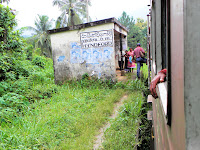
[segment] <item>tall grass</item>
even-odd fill
[[[143,62],[143,67],[141,67],[141,69],[143,76],[144,79],[148,78],[148,66],[144,63]]]
[[[94,138],[94,136],[98,130],[106,121],[111,114],[113,109],[113,104],[120,99],[120,97],[124,94],[124,90],[94,89],[86,90],[88,89],[72,89],[67,86],[63,86],[58,89],[58,93],[49,99],[42,100],[29,106],[28,110],[21,112],[24,114],[16,116],[17,119],[12,121],[10,124],[6,123],[2,124],[0,132],[1,136],[0,142],[1,142],[0,148],[3,149],[77,149],[92,149]]]
[[[120,99],[126,92],[139,91],[139,94],[145,88],[141,80],[130,80],[125,83],[114,83],[109,80],[103,81],[84,75],[81,81],[66,81],[63,86],[54,85],[54,78],[52,60],[39,56],[34,56],[33,61],[23,60],[18,62],[27,75],[28,76],[19,76],[19,79],[2,81],[0,84],[0,111],[0,149],[71,149],[69,150],[89,149],[93,149],[94,138],[98,131],[108,119],[112,112],[114,103],[120,100]],[[135,103],[128,106],[130,104],[125,105],[125,110],[132,109]],[[137,93],[129,98],[139,97]],[[138,109],[134,109],[136,116],[139,109],[139,106]],[[124,141],[130,140],[129,136],[126,140]],[[124,112],[120,114],[124,114],[127,111]],[[136,125],[134,132],[137,127]]]
[[[120,149],[121,150],[136,149],[137,145],[139,145],[139,142],[137,137],[138,131],[140,124],[142,104],[143,104],[143,99],[144,99],[141,92],[139,91],[133,91],[120,109],[118,117],[114,120],[113,120],[111,124],[112,124],[110,128],[109,127],[105,133],[105,137],[103,145],[103,149],[110,150],[114,150],[114,149],[118,150]]]

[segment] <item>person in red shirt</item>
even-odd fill
[[[139,43],[137,43],[137,47],[135,48],[133,52],[134,52],[134,56],[136,57],[137,69],[137,77],[140,78],[140,68],[142,65],[142,63],[147,63],[147,59],[142,56],[140,56],[145,54],[145,52],[141,46],[140,48],[141,44]]]
[[[155,98],[159,97],[157,95],[156,89],[156,85],[159,83],[164,82],[166,77],[167,71],[167,69],[164,69],[159,72],[158,73],[153,79],[150,84],[150,90],[153,97]]]

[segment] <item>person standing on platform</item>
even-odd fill
[[[145,52],[141,46],[141,44],[139,43],[137,43],[137,47],[135,48],[133,52],[135,57],[136,57],[137,69],[137,76],[139,80],[140,78],[140,68],[142,65],[142,63],[147,63],[147,59],[145,57],[144,59]]]
[[[125,53],[124,58],[125,56],[125,71],[129,71],[129,68],[127,67],[128,65],[128,61],[129,57],[128,54],[128,50],[126,50]]]
[[[134,62],[133,61],[133,56],[129,55],[127,56],[129,56],[128,61],[128,66],[127,66],[130,70],[130,72],[133,72],[133,69],[137,67],[136,66]]]
[[[133,57],[134,55],[133,49],[131,48],[129,48],[128,54]]]

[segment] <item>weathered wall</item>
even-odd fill
[[[184,29],[184,82],[184,93],[185,105],[186,127],[186,142],[187,144],[186,149],[189,150],[199,150],[200,148],[200,94],[200,88],[199,90],[200,84],[200,37],[200,10],[199,12],[200,5],[200,1],[198,0],[192,0],[188,1],[184,0],[184,24],[185,22]]]
[[[50,35],[53,54],[55,80],[55,82],[62,81],[66,79],[80,78],[83,74],[87,73],[96,77],[104,79],[106,78],[115,80],[116,76],[115,63],[114,40],[114,23],[108,23],[106,24],[100,25],[86,28],[78,30],[59,32],[60,33],[54,33]]]

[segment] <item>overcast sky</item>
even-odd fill
[[[137,17],[142,18],[146,21],[146,16],[149,11],[149,9],[147,5],[150,3],[150,0],[98,0],[91,0],[92,7],[89,7],[89,14],[91,17],[93,21],[98,20],[104,19],[112,17],[119,18],[121,15],[124,10],[128,15],[133,16],[134,19],[139,18]],[[16,10],[17,11],[17,15],[18,27],[31,26],[35,27],[34,26],[34,21],[37,16],[37,14],[50,16],[48,17],[51,19],[56,19],[60,14],[60,12],[57,6],[52,6],[52,1],[54,0],[10,0],[9,7]]]

